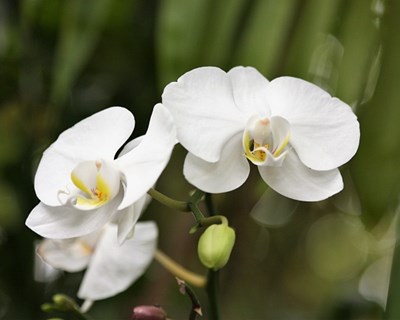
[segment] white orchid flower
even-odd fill
[[[87,268],[78,292],[78,297],[85,300],[83,307],[85,312],[93,301],[109,298],[125,290],[144,273],[152,260],[157,246],[158,229],[155,223],[151,222],[138,222],[135,227],[134,236],[120,245],[117,240],[117,225],[111,223],[107,224],[100,230],[88,235],[72,239],[46,239],[42,240],[36,251],[44,261],[55,268],[70,272],[78,272]]]
[[[344,186],[338,167],[348,161],[356,152],[359,142],[359,124],[356,117],[348,105],[314,85],[300,79],[289,77],[281,77],[269,82],[254,68],[235,67],[227,73],[216,67],[204,67],[190,71],[165,88],[162,98],[163,103],[171,112],[177,127],[177,136],[180,143],[189,151],[184,164],[184,175],[189,182],[203,191],[217,193],[230,191],[242,185],[248,177],[250,168],[248,160],[257,166],[263,180],[274,190],[287,197],[304,201],[316,201],[324,199],[340,191]]]
[[[121,243],[129,236],[146,202],[146,193],[155,183],[167,164],[176,141],[176,134],[171,115],[165,107],[159,104],[154,107],[147,133],[128,144],[119,157],[115,159],[117,151],[130,136],[133,130],[135,122],[131,112],[121,107],[112,107],[99,112],[83,120],[61,134],[58,138],[44,153],[38,167],[35,178],[35,191],[41,201],[32,211],[25,222],[27,226],[44,238],[61,239],[79,237],[94,232],[110,221],[118,221],[118,238]]]

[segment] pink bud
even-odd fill
[[[142,306],[138,306],[133,309],[132,320],[166,320],[167,316],[165,312],[162,308],[158,306],[148,305],[144,305]]]

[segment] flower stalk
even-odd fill
[[[153,188],[151,188],[148,192],[148,193],[153,199],[166,206],[169,208],[174,209],[181,212],[189,212],[192,210],[191,209],[188,202],[183,201],[179,201],[171,198]]]
[[[192,305],[189,316],[189,320],[196,320],[197,316],[202,316],[202,309],[199,301],[194,291],[182,280],[177,277],[176,279],[178,283],[179,289],[181,293],[188,296],[191,301]]]
[[[155,255],[155,259],[166,269],[171,273],[177,277],[189,283],[194,286],[202,288],[206,286],[207,281],[205,277],[201,275],[195,273],[188,270],[173,260],[161,251],[156,249]]]
[[[209,304],[209,318],[212,320],[219,320],[219,311],[217,295],[218,277],[219,271],[214,271],[216,270],[209,269],[207,277],[207,283],[206,290],[208,298]],[[206,207],[209,213],[210,217],[209,219],[213,218],[217,218],[221,219],[221,223],[224,225],[228,225],[228,222],[225,216],[215,216],[214,214],[215,210],[213,201],[210,193],[206,193],[205,197],[205,201]],[[223,217],[224,219],[220,218]]]
[[[209,269],[207,280],[206,292],[207,292],[209,304],[209,319],[214,320],[219,320],[219,309],[217,299],[217,293],[218,279],[219,271],[215,271],[211,269]]]

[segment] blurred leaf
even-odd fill
[[[382,215],[396,206],[400,192],[400,171],[398,167],[400,162],[400,128],[399,124],[400,114],[399,102],[400,98],[400,91],[398,87],[398,76],[400,72],[400,34],[394,31],[400,18],[400,6],[398,1],[390,1],[387,5],[383,19],[382,34],[383,44],[381,72],[374,96],[367,104],[359,108],[358,112],[361,128],[361,141],[359,149],[351,165],[363,209],[363,218],[368,223],[375,223]],[[357,82],[358,75],[354,74],[354,82]],[[352,77],[348,74],[348,81],[351,82]]]
[[[160,83],[161,88],[169,82],[175,80],[184,73],[196,67],[207,65],[214,65],[227,69],[236,44],[236,37],[241,25],[244,11],[247,2],[243,0],[218,0],[214,1],[204,0],[164,0],[162,4],[158,18],[157,49]]]
[[[223,67],[226,67],[229,59],[231,58],[234,47],[236,33],[241,25],[243,12],[247,0],[217,0],[213,2],[213,8],[209,12],[209,16],[207,20],[207,32],[205,40],[204,53],[204,64],[209,65],[215,65]]]
[[[377,16],[371,9],[371,2],[363,0],[346,1],[346,6],[337,36],[344,48],[344,52],[339,71],[339,76],[337,90],[334,94],[346,102],[351,104],[358,103],[362,100],[364,91],[372,63],[379,51],[378,25],[373,21]]]
[[[333,30],[338,19],[338,14],[343,4],[343,0],[333,1],[308,0],[304,2],[304,6],[298,23],[296,27],[293,31],[293,40],[290,44],[284,69],[286,74],[291,74],[313,82],[321,86],[330,91],[337,79],[336,75],[343,49],[339,42],[332,34]]]
[[[282,0],[278,2],[271,0],[257,0],[251,9],[248,19],[248,23],[244,28],[234,59],[235,64],[255,67],[269,78],[276,74],[282,60],[286,53],[286,47],[294,21],[295,15],[299,9],[298,4],[301,3],[297,0]]]
[[[10,229],[19,227],[22,223],[23,218],[21,214],[19,205],[18,204],[18,200],[15,193],[13,189],[12,189],[6,184],[0,183],[0,231],[1,233],[1,228]]]
[[[99,39],[100,35],[108,16],[113,0],[107,0],[87,1],[72,0],[64,2],[64,6],[58,50],[55,59],[55,63],[53,71],[53,86],[51,92],[51,101],[56,105],[63,104],[68,93],[82,69],[89,59]]]
[[[195,67],[200,66],[202,55],[204,51],[204,35],[209,20],[208,19],[213,1],[209,0],[163,0],[159,12],[157,29],[156,34],[159,77],[159,81],[161,88],[169,82],[175,80],[184,73]]]
[[[25,141],[25,136],[22,131],[22,123],[21,119],[24,119],[21,110],[21,106],[14,104],[7,104],[2,106],[2,109],[0,109],[0,168],[6,165],[15,163],[19,160],[26,146]]]

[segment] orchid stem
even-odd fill
[[[215,213],[215,208],[213,203],[211,194],[210,193],[206,193],[205,196],[205,202],[209,215],[214,215]]]
[[[217,295],[218,271],[214,271],[210,269],[208,275],[206,290],[208,296],[209,304],[209,319],[212,320],[219,320],[219,309],[217,301]]]
[[[155,255],[155,259],[166,269],[171,273],[177,277],[189,283],[194,286],[199,287],[205,287],[207,281],[205,277],[196,273],[190,271],[186,269],[182,266],[173,260],[161,251],[156,249]]]
[[[213,271],[215,270],[210,269],[208,273],[206,291],[208,296],[209,306],[209,316],[210,320],[219,320],[219,310],[217,298],[218,276],[219,275],[218,271]],[[212,194],[206,193],[205,197],[205,201],[208,212],[210,217],[206,218],[209,222],[214,219],[218,219],[223,225],[228,225],[228,221],[226,217],[218,215],[215,215],[215,210],[211,195]]]
[[[213,216],[207,217],[202,218],[199,222],[203,228],[214,224],[222,224],[227,226],[229,224],[227,219],[225,216],[221,215],[217,215]]]
[[[190,206],[188,202],[175,200],[152,188],[148,192],[148,193],[153,199],[166,206],[173,209],[183,212],[190,212],[191,210]]]
[[[199,315],[202,316],[202,309],[199,301],[195,293],[186,283],[186,282],[181,279],[177,278],[176,279],[178,283],[179,289],[181,293],[188,296],[191,301],[192,305],[191,310],[189,316],[189,320],[195,320]]]
[[[193,203],[189,203],[189,205],[191,212],[192,212],[195,219],[197,223],[201,224],[201,221],[205,219],[205,217],[201,211],[198,207],[197,204]]]
[[[170,208],[183,212],[192,212],[193,215],[197,223],[202,226],[208,226],[215,223],[220,223],[227,224],[227,220],[225,217],[217,216],[221,218],[215,219],[212,217],[205,217],[204,215],[198,206],[198,204],[204,197],[204,191],[196,190],[191,197],[189,202],[175,200],[152,188],[147,192],[151,197],[160,203]]]

